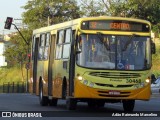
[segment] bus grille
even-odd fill
[[[99,83],[95,83],[96,85],[106,87],[115,87],[111,84],[107,84]],[[119,85],[115,86],[118,88],[122,88],[131,87],[135,84],[130,84],[128,85]]]
[[[120,72],[122,73],[110,72],[90,72],[89,75],[98,77],[109,78],[117,78],[121,79],[126,78],[136,78],[142,76],[138,73],[124,73]]]

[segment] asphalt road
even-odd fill
[[[60,100],[58,101],[58,105],[57,107],[49,106],[43,106],[43,107],[39,105],[39,99],[37,96],[29,94],[0,94],[0,110],[1,114],[5,111],[9,112],[8,111],[20,113],[31,112],[41,113],[41,112],[45,115],[46,112],[48,116],[49,115],[52,115],[50,114],[57,116],[53,118],[55,118],[59,119],[59,117],[63,117],[59,120],[64,119],[68,119],[71,117],[75,117],[78,119],[82,118],[82,117],[87,119],[85,120],[89,120],[88,118],[103,119],[107,117],[110,117],[112,116],[112,113],[121,113],[123,112],[123,108],[121,103],[112,104],[106,103],[104,108],[98,108],[94,109],[88,108],[87,104],[85,103],[78,103],[77,108],[75,111],[69,111],[66,109],[65,100]],[[153,95],[150,101],[136,101],[134,112],[135,110],[135,112],[139,111],[143,113],[146,111],[147,111],[150,113],[155,113],[159,112],[160,114],[160,95]],[[159,117],[151,117],[148,119],[157,119]],[[122,119],[124,120],[126,119],[128,120],[128,116]],[[145,119],[144,117],[140,117],[141,119]],[[109,113],[109,116],[107,116],[106,112],[107,113]],[[120,119],[119,120],[123,117],[118,117]],[[129,117],[131,119],[134,117]],[[48,119],[51,119],[49,116]],[[112,117],[113,118],[111,119],[115,118],[117,117]],[[44,118],[40,118],[38,119],[42,119]],[[0,120],[2,119],[1,117]],[[89,119],[92,120],[94,119]]]

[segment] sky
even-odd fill
[[[25,10],[22,8],[20,8],[26,4],[28,0],[0,0],[0,34],[7,34],[11,32],[16,31],[14,28],[14,27],[12,24],[11,30],[4,29],[4,25],[7,17],[13,17],[13,19],[20,19],[22,18],[21,16],[22,14]],[[13,22],[13,23],[17,21],[14,20]]]

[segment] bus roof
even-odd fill
[[[55,24],[50,26],[44,27],[37,29],[33,30],[33,34],[41,33],[49,31],[61,29],[65,28],[69,27],[68,28],[79,24],[82,22],[80,21],[95,20],[120,20],[133,21],[143,23],[149,24],[150,26],[150,22],[145,20],[132,18],[120,17],[103,16],[102,16],[98,16],[100,17],[88,17],[80,18],[69,21],[68,21],[61,23]]]

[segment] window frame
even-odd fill
[[[65,28],[67,29],[62,29],[57,32],[57,37],[56,46],[56,57],[55,58],[56,60],[65,59],[69,59],[70,49],[71,45],[72,33],[72,29],[70,28]],[[70,44],[70,46],[68,50],[69,52],[68,51],[68,56],[66,57],[65,58],[63,52],[64,54],[64,46]],[[68,32],[66,31],[70,31],[70,35],[68,39],[70,39],[68,42],[67,38],[67,34]],[[58,39],[60,38],[61,30],[63,32],[62,39],[63,40]],[[57,55],[58,54],[60,53],[60,55]]]
[[[41,33],[40,36],[40,40],[39,44],[38,48],[39,46],[38,51],[38,60],[43,60],[44,58],[44,52],[45,38],[45,33]],[[43,40],[43,44],[42,46],[42,39]],[[43,35],[44,37],[44,39],[43,39],[42,38]]]
[[[48,31],[46,34],[45,32],[45,38],[44,49],[43,56],[43,60],[48,60],[49,58],[50,47],[51,41],[51,35]],[[46,52],[46,48],[48,48],[47,55]],[[47,56],[45,58],[45,53]],[[46,36],[49,35],[48,37]],[[48,38],[48,39],[47,40],[47,38]],[[47,43],[48,43],[48,44],[47,45]]]

